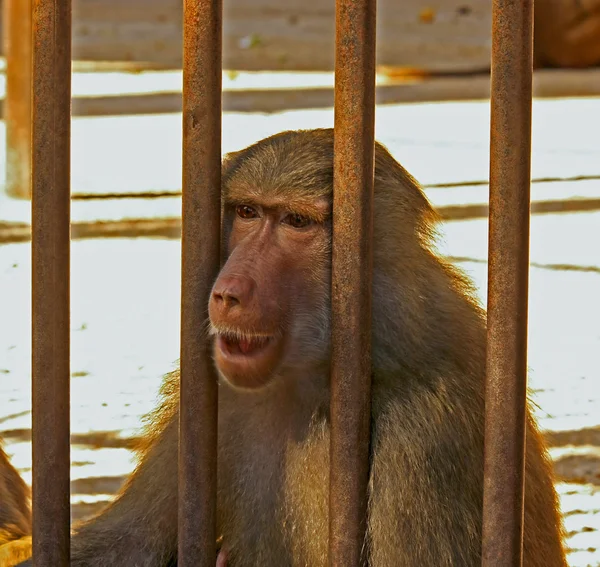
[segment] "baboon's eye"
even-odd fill
[[[308,217],[299,214],[293,213],[289,213],[283,220],[283,222],[295,228],[303,228],[308,226],[312,224],[312,220]]]
[[[257,218],[258,214],[256,210],[252,207],[248,205],[240,205],[236,206],[236,215],[243,219],[248,219]]]

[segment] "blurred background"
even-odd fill
[[[72,518],[82,518],[105,505],[134,466],[130,449],[139,432],[140,417],[153,407],[162,375],[173,368],[179,355],[182,26],[182,2],[176,0],[73,0],[72,245]],[[554,462],[568,537],[570,566],[600,566],[600,137],[600,0],[537,0],[535,22],[529,359],[532,398]],[[486,301],[491,3],[487,0],[380,0],[378,8],[378,56],[376,136],[419,181],[444,219],[438,248],[474,278],[483,305]],[[333,126],[334,3],[321,0],[230,0],[225,2],[223,152],[237,150],[263,137],[287,129]],[[0,81],[4,120],[0,125],[0,277],[0,431],[10,457],[27,481],[31,482],[30,171],[30,1],[4,0],[1,14],[2,54]]]

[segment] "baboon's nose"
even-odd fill
[[[212,293],[212,299],[220,308],[229,309],[237,306],[242,307],[247,306],[251,299],[254,289],[254,282],[250,277],[242,276],[231,276],[218,278]]]

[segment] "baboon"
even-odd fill
[[[230,566],[274,566],[315,567],[327,565],[328,529],[330,316],[333,129],[282,132],[226,157],[222,169],[223,225],[227,258],[215,283],[209,303],[209,331],[214,338],[214,359],[219,375],[218,532]],[[370,567],[480,566],[481,556],[486,318],[466,277],[435,254],[436,216],[417,183],[379,143],[375,155],[372,443],[366,547]],[[76,528],[72,540],[72,566],[167,566],[177,561],[178,374],[174,372],[164,380],[161,405],[150,415],[139,464],[114,502],[97,516]],[[561,524],[549,461],[533,417],[528,413],[524,550],[526,567],[566,567]]]
[[[534,15],[534,57],[537,66],[586,68],[600,65],[600,0],[539,0],[536,4]]]
[[[7,567],[12,566],[25,559],[31,554],[31,525],[30,492],[28,487],[11,464],[0,443],[0,567]]]

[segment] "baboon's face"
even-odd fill
[[[214,357],[217,368],[223,378],[236,387],[251,389],[264,386],[276,376],[327,364],[329,348],[330,244],[330,185],[322,183],[323,173],[313,164],[322,162],[310,148],[302,148],[302,155],[286,155],[282,148],[267,145],[261,152],[252,147],[233,156],[232,172],[224,171],[224,218],[228,257],[213,287],[209,305],[211,328],[214,339]],[[333,164],[330,159],[328,167],[330,177]]]

